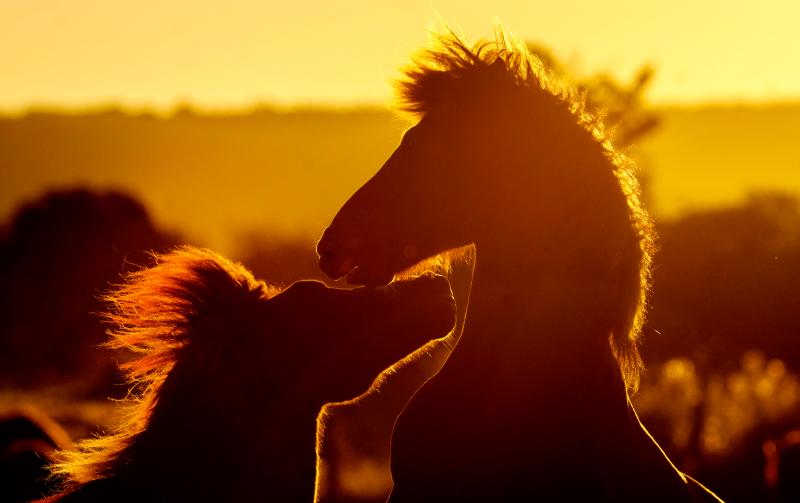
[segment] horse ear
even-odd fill
[[[490,66],[493,70],[498,71],[506,72],[507,68],[506,62],[503,58],[498,56]]]

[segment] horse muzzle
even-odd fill
[[[317,252],[319,256],[319,267],[326,275],[336,281],[345,275],[348,283],[352,284],[370,286],[379,286],[387,284],[393,279],[394,271],[387,267],[381,266],[377,256],[369,256],[366,251],[370,247],[365,247],[363,241],[354,233],[343,232],[331,226],[323,234],[317,245]]]
[[[317,251],[319,258],[319,266],[322,271],[332,279],[337,280],[344,276],[348,276],[356,271],[362,261],[358,258],[361,240],[357,238],[355,234],[341,231],[335,229],[331,226],[326,229],[317,245]]]

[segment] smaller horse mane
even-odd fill
[[[451,104],[457,109],[469,107],[477,96],[488,95],[516,101],[515,110],[535,110],[536,116],[559,125],[571,123],[575,132],[586,130],[600,147],[600,151],[609,162],[627,206],[628,219],[615,223],[627,226],[632,233],[627,265],[631,268],[625,287],[626,314],[616,325],[609,340],[628,389],[635,392],[643,365],[638,349],[638,342],[644,323],[648,292],[650,288],[652,257],[656,250],[654,225],[642,203],[635,165],[624,153],[615,148],[600,119],[585,111],[586,96],[565,79],[556,77],[539,58],[531,53],[523,42],[505,33],[499,26],[494,41],[481,41],[471,46],[451,30],[435,33],[433,46],[419,53],[397,83],[398,109],[420,118],[443,104]]]
[[[75,451],[60,451],[51,469],[52,475],[64,477],[67,486],[71,487],[113,475],[122,462],[124,453],[147,427],[162,385],[178,359],[180,350],[190,343],[192,321],[210,311],[248,305],[276,294],[275,289],[256,279],[245,267],[209,250],[183,246],[164,254],[154,254],[157,266],[139,270],[126,276],[124,285],[102,297],[111,307],[102,317],[115,327],[108,331],[110,338],[103,346],[133,353],[135,357],[120,366],[131,388],[126,398],[121,401],[123,410],[120,421],[108,434],[79,442]]]

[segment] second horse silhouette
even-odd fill
[[[245,268],[209,251],[186,247],[158,257],[159,265],[133,273],[125,284],[109,296],[114,308],[107,316],[117,326],[109,345],[134,351],[138,356],[123,367],[135,386],[133,395],[123,403],[128,413],[111,434],[81,443],[77,451],[63,453],[55,471],[67,479],[65,492],[50,501],[256,501],[306,502],[313,500],[315,481],[315,437],[317,414],[324,403],[349,398],[365,390],[378,372],[426,342],[449,334],[455,320],[455,304],[446,278],[429,274],[379,288],[334,289],[313,281],[301,281],[282,291],[256,280]]]

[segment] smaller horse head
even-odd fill
[[[212,252],[186,247],[158,257],[158,266],[133,273],[122,287],[107,297],[114,307],[107,318],[116,325],[108,346],[132,351],[138,356],[122,366],[134,387],[126,403],[127,417],[110,435],[84,442],[76,452],[63,452],[55,471],[67,477],[73,487],[103,487],[101,497],[115,497],[134,487],[139,498],[158,493],[159,497],[191,499],[192,495],[249,499],[268,494],[283,501],[307,501],[314,493],[316,417],[325,402],[347,400],[365,391],[378,373],[428,341],[446,336],[455,324],[455,304],[446,278],[429,274],[377,288],[335,289],[314,281],[300,281],[281,291],[255,279],[244,267]]]

